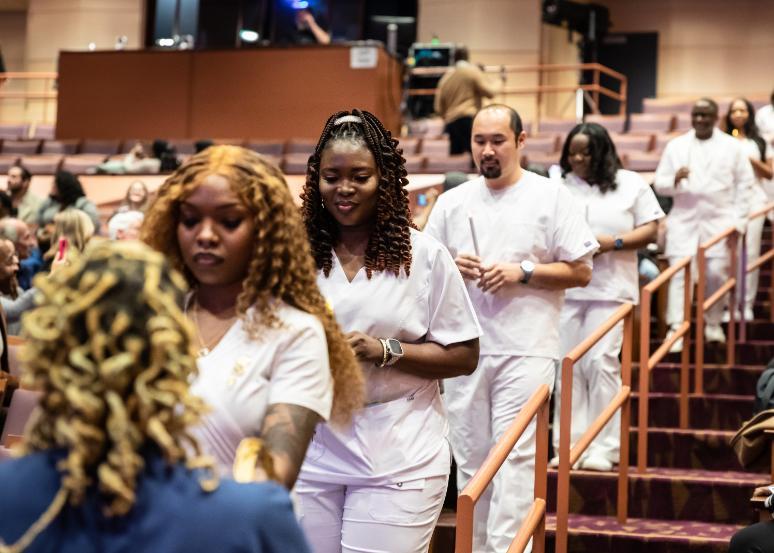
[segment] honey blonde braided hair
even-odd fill
[[[318,318],[325,330],[334,389],[332,421],[347,422],[354,411],[363,405],[363,378],[360,367],[317,286],[315,266],[302,220],[283,175],[276,166],[258,154],[237,146],[212,146],[190,158],[163,183],[146,214],[141,233],[141,239],[164,254],[174,267],[182,272],[193,287],[197,284],[194,276],[184,265],[177,237],[177,228],[180,218],[180,204],[210,175],[219,175],[228,180],[232,189],[240,198],[253,217],[255,230],[253,254],[243,284],[243,289],[237,300],[237,313],[245,322],[246,329],[251,336],[259,339],[262,329],[282,326],[277,314],[277,299]]]
[[[70,265],[60,268],[50,279],[40,276],[34,282],[39,291],[39,307],[23,316],[23,333],[27,340],[21,355],[26,367],[22,382],[42,392],[39,407],[27,431],[24,448],[28,452],[62,448],[66,453],[56,466],[61,474],[61,488],[47,510],[13,546],[0,545],[0,552],[22,552],[67,504],[78,507],[91,489],[100,492],[106,516],[123,516],[135,505],[138,480],[145,464],[142,452],[150,447],[159,451],[168,464],[184,463],[188,468],[208,468],[200,483],[203,490],[210,491],[217,487],[212,461],[201,456],[199,446],[187,429],[198,423],[205,410],[204,402],[189,393],[188,381],[196,370],[192,328],[180,308],[187,288],[184,278],[170,269],[160,254],[141,244],[99,242]]]

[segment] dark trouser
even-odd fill
[[[467,152],[471,153],[471,139],[473,116],[466,116],[453,120],[445,125],[444,130],[449,136],[450,140],[450,155],[462,154]]]
[[[729,553],[774,553],[774,521],[767,521],[754,524],[743,529],[738,532],[732,537],[729,548]]]

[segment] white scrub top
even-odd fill
[[[257,338],[250,338],[241,319],[236,321],[217,345],[209,354],[198,359],[199,373],[191,387],[192,393],[206,401],[213,409],[193,431],[205,452],[214,456],[222,475],[230,475],[236,449],[242,437],[260,436],[265,414],[270,405],[281,403],[301,406],[316,412],[325,420],[329,418],[332,406],[333,390],[325,332],[318,318],[278,300],[277,315],[283,325],[278,328],[263,328]]]
[[[774,200],[774,182],[770,179],[756,178],[752,190],[750,198],[750,211],[755,211],[762,208],[769,202]],[[755,141],[749,138],[740,141],[748,158],[751,157],[757,160],[761,160],[760,153],[760,149]],[[766,143],[764,159],[767,160],[771,159],[774,155],[770,144]]]
[[[677,137],[667,143],[655,175],[654,186],[657,193],[674,198],[674,204],[667,218],[666,255],[670,257],[680,257],[695,254],[700,244],[732,226],[739,226],[749,213],[750,192],[754,181],[754,175],[747,155],[738,140],[715,128],[711,137],[705,140],[697,139],[693,130]],[[721,242],[707,252],[708,257],[724,257],[728,252]],[[690,175],[675,187],[674,176],[680,167],[689,167]]]
[[[584,260],[591,266],[591,253],[598,248],[598,244],[577,202],[564,185],[524,170],[521,179],[506,189],[495,191],[488,188],[483,177],[473,179],[440,196],[432,212],[425,230],[445,244],[453,256],[475,253],[468,217],[472,216],[484,265],[498,262],[519,263],[526,259],[536,263]],[[548,290],[529,285],[518,285],[492,293],[482,291],[474,281],[467,281],[466,285],[484,331],[480,344],[481,355],[505,355],[559,358],[559,317],[565,294],[564,290]]]
[[[438,381],[404,373],[397,366],[379,367],[371,363],[362,363],[366,378],[367,406],[354,416],[352,424],[344,428],[327,424],[319,424],[299,477],[304,480],[355,485],[387,485],[449,474],[449,456],[439,454],[447,447],[448,422],[440,397]],[[411,230],[412,260],[409,277],[402,270],[399,277],[390,272],[374,272],[369,280],[363,267],[349,282],[335,254],[329,277],[319,272],[318,285],[332,307],[343,332],[359,331],[376,338],[395,338],[404,343],[434,342],[446,346],[480,337],[481,331],[461,277],[451,257],[441,244],[425,234]]]
[[[638,173],[621,169],[616,174],[616,189],[602,193],[599,187],[591,185],[571,172],[564,178],[567,187],[585,208],[587,221],[596,236],[604,234],[619,237],[642,225],[659,219],[665,216],[651,188]],[[591,282],[586,288],[573,288],[566,291],[566,299],[585,301],[613,301],[637,303],[639,298],[639,281],[637,265],[637,254],[635,250],[609,251],[595,257]]]

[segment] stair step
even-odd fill
[[[744,526],[740,525],[711,523],[692,521],[670,521],[630,518],[622,525],[613,517],[603,517],[571,514],[568,523],[568,552],[575,553],[622,552],[631,553],[726,553],[731,536]],[[556,527],[555,516],[549,515],[546,520],[547,536],[547,552],[553,552]]]
[[[713,394],[720,393],[745,395],[754,393],[757,381],[764,369],[761,365],[732,366],[717,364],[708,365],[704,369],[704,389],[706,394]],[[651,370],[650,392],[679,393],[680,379],[680,363],[669,362],[659,364]],[[634,365],[632,375],[632,387],[635,391],[639,389],[639,366]],[[693,383],[695,372],[691,365],[689,372],[690,389],[693,389]]]
[[[741,365],[754,365],[765,366],[774,356],[774,341],[770,340],[749,340],[743,344],[737,344],[735,363]],[[726,348],[725,344],[713,343],[705,344],[704,353],[704,362],[708,364],[722,364],[726,362]],[[665,356],[664,362],[680,362],[680,353],[670,353]],[[664,343],[660,340],[651,340],[651,352],[655,351],[657,347]],[[692,351],[694,347],[692,344]]]
[[[696,429],[729,430],[737,430],[743,422],[751,417],[754,397],[750,395],[713,394],[715,395],[689,396],[689,428]],[[658,392],[649,394],[649,427],[674,428],[678,426],[679,420],[679,394]],[[632,426],[637,426],[639,394],[635,393],[632,400],[631,416]]]
[[[620,524],[615,517],[570,514],[568,522],[568,553],[624,552],[629,553],[726,553],[730,537],[745,525],[700,522],[696,521],[671,521],[635,518],[630,517],[625,524]],[[455,542],[456,514],[451,511],[444,511],[441,515],[435,530],[431,551],[435,553],[454,553]],[[555,514],[547,514],[546,519],[546,551],[552,553],[555,549],[556,519]]]
[[[743,470],[730,444],[730,440],[736,431],[700,430],[669,428],[649,428],[648,433],[648,457],[646,463],[647,467],[656,467],[690,469],[700,469],[716,471],[728,471]],[[637,459],[637,448],[638,430],[633,427],[630,437],[630,464],[636,465]]]
[[[695,469],[649,468],[645,474],[638,474],[632,466],[629,473],[629,514],[633,517],[666,520],[681,520],[689,518],[694,521],[715,522],[726,524],[748,524],[755,521],[753,511],[739,507],[747,505],[754,488],[768,483],[769,477],[765,474],[734,471],[712,471]],[[615,516],[616,510],[618,473],[581,470],[572,470],[570,481],[570,512],[587,515],[604,516]],[[556,506],[557,469],[548,469],[548,511],[554,513]]]

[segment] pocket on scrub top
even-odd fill
[[[519,262],[531,256],[534,259],[542,259],[548,248],[548,243],[545,225],[537,223],[527,223],[519,221],[511,221],[508,225],[508,233],[503,235],[503,243],[502,247],[509,252],[507,261],[514,262]]]
[[[435,503],[429,501],[424,492],[427,485],[427,479],[419,479],[406,482],[400,482],[371,489],[369,497],[369,515],[372,520],[385,523],[404,524],[416,522],[418,515],[434,507]]]

